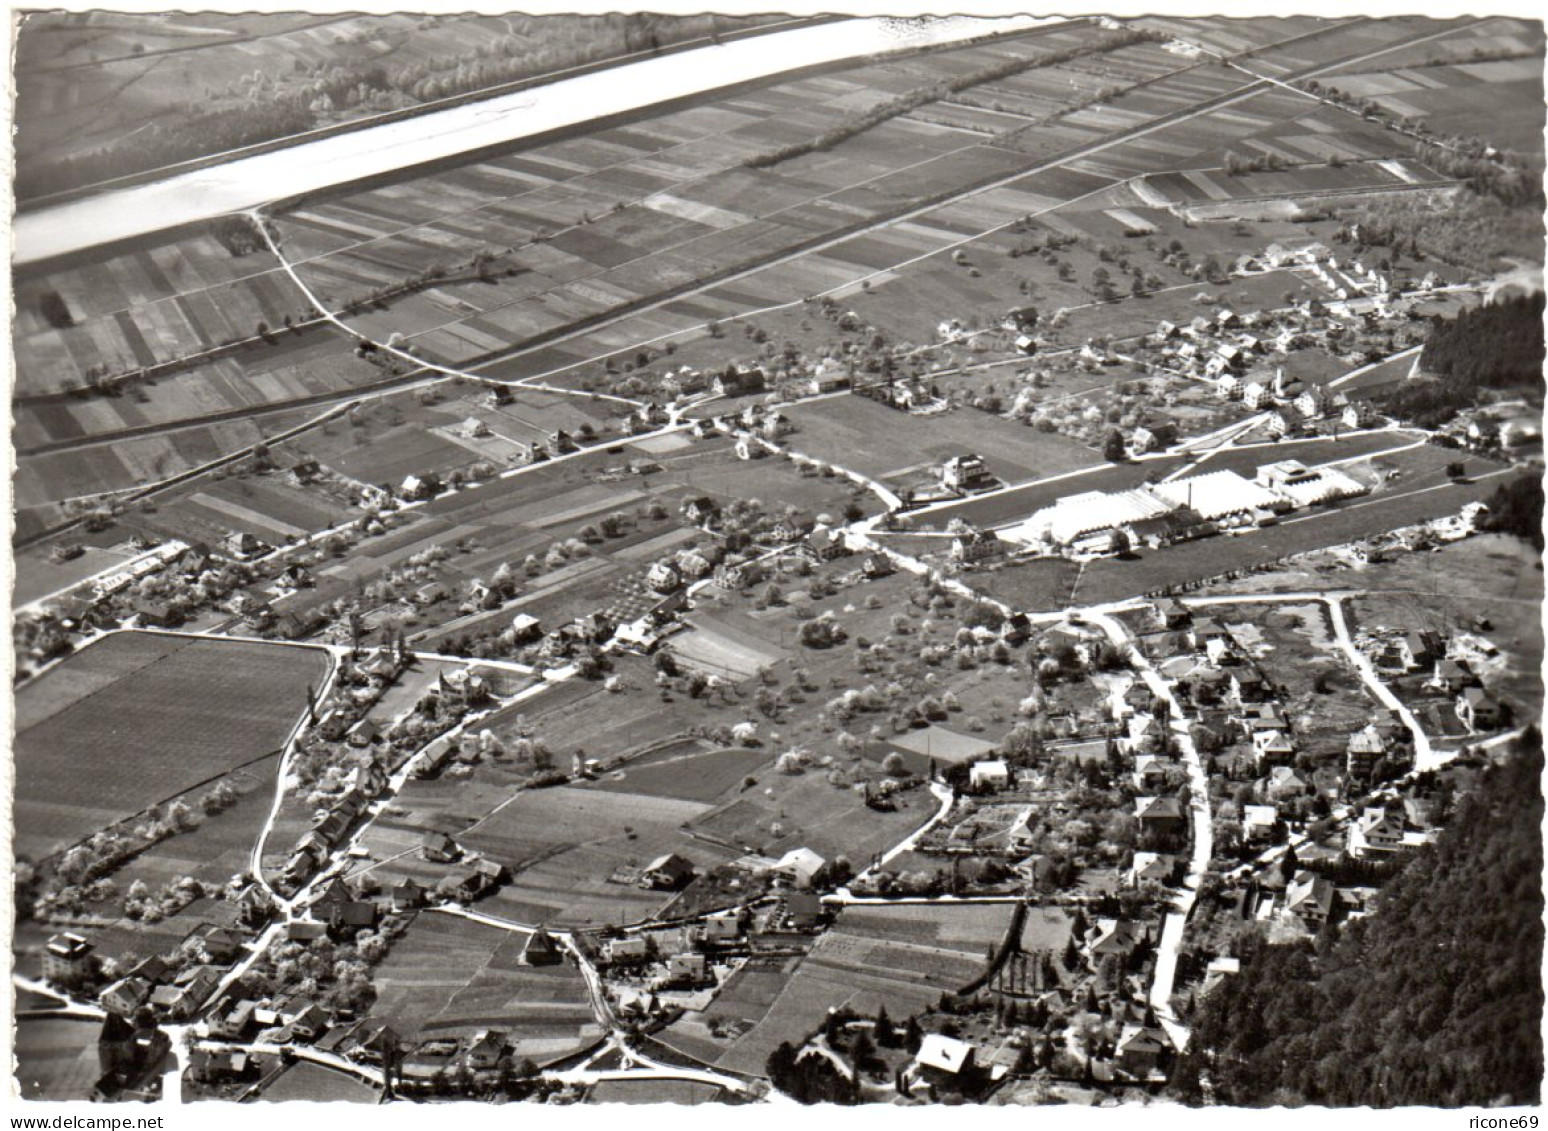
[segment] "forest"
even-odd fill
[[[1510,534],[1523,539],[1540,551],[1544,550],[1544,537],[1542,527],[1544,504],[1544,492],[1540,475],[1523,475],[1498,488],[1487,502],[1489,513],[1479,526],[1485,531]]]
[[[1544,297],[1541,292],[1528,296],[1518,296],[1464,310],[1451,320],[1435,317],[1421,355],[1421,366],[1439,380],[1406,382],[1382,400],[1387,411],[1422,427],[1436,428],[1450,420],[1459,410],[1477,404],[1484,389],[1541,388],[1544,347],[1543,327]]]
[[[1435,318],[1421,356],[1421,367],[1470,388],[1504,388],[1540,382],[1544,357],[1543,329],[1544,295],[1540,292],[1529,296],[1516,296],[1464,310],[1451,320]]]
[[[1543,1070],[1541,969],[1543,944],[1541,738],[1532,728],[1501,764],[1488,766],[1458,802],[1454,819],[1433,848],[1421,849],[1377,897],[1372,914],[1339,928],[1325,928],[1313,943],[1245,946],[1240,973],[1207,997],[1196,1015],[1191,1044],[1170,1087],[1179,1100],[1209,1103],[1236,1106],[1458,1106],[1539,1103]]]

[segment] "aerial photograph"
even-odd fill
[[[74,1104],[345,1104],[634,1104],[1116,1107],[1536,1109],[1543,1082],[1544,23],[1517,15],[1011,15],[968,6],[950,15],[40,10],[13,12],[11,272],[11,981],[8,1101],[36,1115]]]

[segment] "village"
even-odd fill
[[[989,68],[874,108],[822,144],[756,157],[732,171],[751,185],[885,131],[942,179],[925,141],[1010,154],[996,181],[910,188],[858,230],[811,228],[757,269],[730,258],[732,201],[596,204],[518,244],[368,287],[353,233],[394,193],[419,208],[417,179],[259,207],[182,239],[264,267],[303,314],[218,347],[27,394],[15,618],[18,1073],[24,1097],[154,1102],[279,1100],[1084,1105],[1172,1102],[1199,1022],[1270,948],[1321,953],[1381,913],[1384,889],[1442,845],[1465,798],[1536,735],[1540,710],[1540,386],[1503,365],[1464,389],[1455,358],[1471,340],[1514,341],[1541,310],[1540,271],[1433,250],[1372,221],[1392,200],[1440,211],[1480,191],[1386,116],[1351,112],[1308,78],[1467,30],[1372,27],[1390,46],[1333,45],[1334,22],[1301,30],[1329,60],[1264,79],[1246,39],[1228,49],[1211,21],[1080,21],[1010,39],[949,47]],[[725,238],[637,295],[599,274],[554,326],[494,300],[564,255],[628,269],[623,236],[669,218]],[[181,419],[174,398],[207,362],[245,378],[293,357],[338,368],[297,377],[270,422]],[[1249,159],[1202,139],[1236,98],[1268,101],[1308,138],[1341,136],[1286,167],[1272,147]],[[1041,137],[1176,74],[1214,86],[1102,141],[1067,136],[1045,165]],[[1124,149],[1151,129],[1188,130],[1200,169],[1168,173]],[[1060,66],[1092,88],[1040,94],[1058,113],[982,99]],[[46,332],[70,338],[75,268],[44,263]],[[164,429],[199,433],[184,452],[142,458],[135,443]],[[537,162],[461,185],[470,195],[553,173]],[[787,294],[758,277],[832,252]],[[66,491],[44,482],[88,448]],[[834,77],[788,79],[804,99]],[[1062,177],[1034,195],[1019,178]]]

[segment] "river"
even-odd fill
[[[875,17],[784,30],[629,63],[497,97],[309,141],[154,181],[16,215],[13,264],[24,265],[390,172],[656,104],[810,66],[1030,29],[1063,20],[1025,16],[994,18],[955,16],[912,20]]]

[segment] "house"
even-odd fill
[[[678,571],[670,562],[658,561],[651,564],[645,576],[646,584],[658,593],[670,593],[681,587],[682,579]]]
[[[1255,410],[1261,407],[1268,400],[1269,390],[1265,385],[1255,380],[1246,384],[1242,390],[1242,398],[1247,407]]]
[[[433,473],[427,473],[423,476],[411,474],[404,479],[399,489],[399,496],[406,501],[417,501],[431,498],[440,493],[442,486],[438,476]]]
[[[195,1047],[189,1054],[188,1060],[190,1077],[206,1084],[215,1084],[247,1078],[254,1073],[255,1064],[243,1050],[209,1050]]]
[[[1179,437],[1178,426],[1171,422],[1153,422],[1148,425],[1143,425],[1135,429],[1130,438],[1130,446],[1133,451],[1141,453],[1165,449],[1176,443]]]
[[[957,534],[953,537],[949,553],[951,560],[963,564],[973,564],[988,561],[1003,556],[1008,546],[994,530],[972,530]]]
[[[352,821],[352,815],[335,808],[318,819],[311,835],[317,839],[311,842],[302,841],[310,847],[314,845],[325,850],[330,846],[335,845],[344,837]]]
[[[428,901],[429,890],[424,886],[410,877],[393,886],[389,891],[389,906],[392,912],[404,912],[424,907]]]
[[[232,534],[221,542],[221,548],[229,556],[238,560],[245,561],[257,556],[270,548],[249,532],[241,531]]]
[[[1171,834],[1183,832],[1184,819],[1181,807],[1176,798],[1163,796],[1161,797],[1140,797],[1135,799],[1135,815],[1141,829],[1161,834]]]
[[[1111,954],[1126,960],[1134,950],[1148,942],[1148,930],[1144,924],[1129,920],[1100,918],[1089,930],[1084,941],[1084,948],[1089,957],[1096,961]]]
[[[1263,783],[1262,790],[1265,797],[1275,802],[1290,800],[1308,795],[1311,787],[1291,766],[1277,765],[1272,767],[1269,774]]]
[[[537,617],[524,613],[518,613],[511,622],[510,627],[514,643],[519,645],[532,642],[541,637],[542,633],[541,623]]]
[[[101,998],[102,1008],[111,1013],[118,1013],[119,1017],[133,1017],[136,1011],[150,1000],[150,983],[143,978],[130,977],[121,978],[103,990]]]
[[[756,367],[745,370],[740,369],[734,365],[729,365],[714,381],[712,387],[716,397],[739,397],[763,392],[766,387],[766,380],[763,371]]]
[[[1163,1031],[1157,1028],[1135,1024],[1124,1024],[1116,1046],[1115,1059],[1118,1067],[1131,1076],[1138,1078],[1148,1078],[1161,1071],[1163,1060],[1170,1052],[1171,1047]]]
[[[1243,666],[1238,666],[1230,668],[1230,693],[1239,705],[1262,700],[1267,693],[1267,686],[1260,673],[1255,669]]]
[[[239,932],[227,927],[217,926],[204,931],[199,937],[201,949],[211,962],[223,965],[233,962],[245,953],[248,940]]]
[[[1220,986],[1228,978],[1240,973],[1240,959],[1234,956],[1222,955],[1211,960],[1206,968],[1204,980],[1199,992],[1200,997],[1205,996]]]
[[[1295,755],[1295,745],[1283,730],[1266,728],[1253,731],[1251,736],[1255,761],[1260,765],[1282,765],[1291,762]]]
[[[1289,434],[1292,430],[1292,423],[1282,410],[1275,410],[1268,415],[1263,426],[1266,433],[1273,438],[1281,438]]]
[[[1362,860],[1371,856],[1397,852],[1404,847],[1404,827],[1402,817],[1390,812],[1385,807],[1373,806],[1366,808],[1351,826],[1348,839],[1348,850],[1351,855]]]
[[[485,1029],[476,1034],[468,1046],[464,1054],[464,1062],[469,1069],[475,1071],[484,1071],[497,1068],[507,1049],[505,1034],[501,1031]]]
[[[1129,885],[1138,887],[1148,883],[1167,884],[1176,873],[1178,860],[1174,855],[1151,852],[1136,852],[1126,875],[1126,880]]]
[[[676,985],[699,985],[711,978],[705,956],[699,953],[683,952],[669,956],[664,982]]]
[[[817,525],[802,543],[801,550],[803,555],[818,563],[830,561],[851,553],[842,535],[825,525]]]
[[[1434,672],[1429,682],[1449,694],[1457,695],[1465,688],[1478,685],[1478,680],[1464,660],[1442,659],[1436,664]]]
[[[798,888],[810,887],[815,876],[822,870],[826,862],[823,858],[809,848],[799,847],[789,851],[776,862],[771,871],[774,876],[784,879]]]
[[[530,966],[548,966],[560,963],[563,958],[563,953],[559,945],[546,928],[540,926],[528,939],[521,953],[521,963]]]
[[[51,936],[45,948],[43,959],[43,975],[45,980],[59,987],[69,989],[79,987],[96,975],[98,964],[94,945],[78,934],[67,932]]]
[[[957,1080],[965,1073],[971,1073],[974,1068],[977,1049],[970,1043],[938,1033],[926,1033],[923,1037],[909,1073],[913,1078],[928,1083],[949,1083]]]
[[[1293,405],[1303,418],[1310,420],[1319,418],[1327,412],[1331,402],[1331,396],[1322,385],[1308,385],[1294,400]]]
[[[349,1033],[349,1041],[354,1055],[367,1063],[382,1064],[397,1058],[402,1038],[388,1023],[376,1019],[368,1018]]]
[[[290,941],[306,944],[325,938],[327,934],[327,927],[325,923],[309,919],[293,919],[286,924],[286,937]]]
[[[455,876],[451,888],[451,893],[454,898],[463,902],[471,902],[494,890],[506,877],[506,871],[503,865],[487,858],[481,858]]]
[[[1369,402],[1361,400],[1357,401],[1352,400],[1343,408],[1340,418],[1342,424],[1346,427],[1352,429],[1361,429],[1370,427],[1379,422],[1380,416]]]
[[[834,358],[826,357],[816,366],[807,385],[807,390],[812,396],[836,391],[849,387],[851,380],[849,371],[845,364]]]
[[[1008,765],[1004,760],[996,759],[976,763],[970,767],[970,787],[975,790],[999,790],[1007,787],[1011,784],[1012,778]]]
[[[948,490],[961,492],[993,486],[996,480],[989,472],[982,458],[972,453],[951,457],[943,464],[940,475],[941,485]]]
[[[285,1003],[280,1016],[286,1026],[296,1038],[309,1042],[314,1041],[329,1028],[329,1017],[320,1005],[304,998]]]
[[[1335,890],[1332,883],[1318,874],[1306,871],[1299,871],[1287,887],[1284,905],[1284,913],[1298,917],[1311,930],[1316,931],[1330,918],[1335,904]]]
[[[742,934],[740,922],[736,916],[715,916],[702,921],[697,937],[698,944],[705,947],[711,947],[731,945],[740,941]]]
[[[676,890],[684,886],[693,879],[696,873],[692,862],[678,854],[673,853],[657,857],[642,870],[641,879],[643,885],[658,890]]]
[[[166,601],[147,599],[140,599],[135,602],[134,611],[142,627],[165,628],[177,627],[182,621],[182,616],[175,606]]]
[[[1141,754],[1136,757],[1134,770],[1132,775],[1136,788],[1143,790],[1152,790],[1164,788],[1168,779],[1169,762],[1152,754]]]
[[[861,562],[861,573],[868,580],[876,580],[889,576],[896,571],[891,559],[884,553],[878,552],[866,553]]]
[[[644,935],[614,939],[605,944],[603,951],[606,961],[613,965],[640,964],[649,961],[652,952],[649,940]]]
[[[1413,631],[1405,634],[1394,641],[1391,646],[1395,658],[1407,672],[1423,667],[1428,667],[1444,655],[1444,646],[1435,633],[1426,631]]]
[[[230,1040],[239,1040],[245,1035],[249,1027],[253,1023],[256,1004],[253,1000],[242,999],[231,1002],[225,1010],[211,1015],[208,1023],[211,1035],[220,1038]]]
[[[1490,731],[1501,727],[1505,712],[1500,702],[1480,687],[1467,687],[1456,697],[1455,708],[1457,717],[1472,731]]]
[[[428,862],[448,864],[454,863],[462,857],[462,849],[447,833],[431,831],[425,834],[419,849],[420,856]]]
[[[1375,725],[1369,725],[1349,737],[1346,749],[1346,772],[1351,779],[1365,780],[1369,778],[1377,762],[1387,753],[1388,743]]]
[[[1242,837],[1246,843],[1259,843],[1273,840],[1276,827],[1279,822],[1279,813],[1274,805],[1247,805],[1243,807],[1242,822]]]
[[[1185,605],[1173,598],[1163,598],[1154,604],[1154,614],[1161,628],[1169,631],[1187,628],[1191,624],[1192,614]]]
[[[458,437],[467,440],[472,440],[486,437],[490,435],[490,429],[487,423],[475,416],[469,416],[450,429]]]
[[[337,935],[353,938],[355,932],[376,928],[379,915],[379,906],[373,901],[351,899],[347,901],[330,904],[326,912],[330,930]]]
[[[1233,400],[1242,398],[1244,394],[1244,384],[1237,375],[1229,373],[1221,373],[1214,378],[1214,387],[1217,394],[1224,398]]]
[[[701,496],[685,501],[680,509],[684,517],[691,523],[695,525],[701,525],[712,522],[717,518],[720,512],[720,507],[713,499],[707,496]]]

